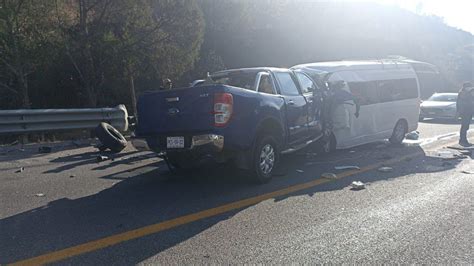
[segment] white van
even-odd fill
[[[387,139],[395,143],[401,143],[406,133],[417,129],[419,116],[420,102],[420,91],[417,76],[410,64],[394,60],[378,60],[374,61],[346,61],[313,63],[294,66],[292,69],[304,72],[320,83],[326,82],[330,83],[344,81],[344,90],[349,91],[360,105],[359,117],[355,117],[356,105],[353,100],[349,100],[338,106],[333,115],[333,132],[336,144],[335,148],[342,149],[377,141]]]

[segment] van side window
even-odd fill
[[[269,75],[262,75],[259,82],[258,91],[259,92],[270,94],[275,94],[275,93],[272,82]]]
[[[316,88],[312,80],[310,79],[305,75],[301,73],[296,73],[296,75],[301,86],[301,87],[303,94],[310,93],[312,93]]]
[[[359,104],[362,105],[367,105],[374,104],[379,102],[378,97],[376,83],[372,81],[368,81],[366,82],[349,82],[348,85],[355,99],[357,99]]]
[[[398,79],[396,80],[386,80],[378,81],[378,90],[380,102],[386,102],[403,100],[407,99],[418,98],[418,92],[416,83],[416,79]]]
[[[281,94],[283,95],[290,96],[295,96],[300,95],[300,94],[294,80],[293,79],[290,74],[291,73],[283,72],[275,72],[275,75],[280,85]]]

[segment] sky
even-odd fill
[[[385,4],[398,6],[402,8],[407,9],[418,14],[427,15],[434,15],[444,18],[445,23],[453,27],[458,28],[471,33],[474,34],[474,0],[372,0],[372,1]]]

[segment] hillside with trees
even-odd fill
[[[440,17],[421,16],[402,9],[373,3],[265,0],[259,1],[239,0],[49,0],[1,0],[0,8],[0,109],[114,106],[123,102],[133,109],[134,94],[159,88],[162,78],[171,78],[176,86],[185,86],[195,79],[204,77],[207,72],[228,68],[259,66],[276,66],[287,67],[306,62],[360,59],[376,59],[396,55],[430,63],[437,66],[444,80],[441,90],[455,91],[463,81],[474,79],[474,36],[467,32],[447,26]]]

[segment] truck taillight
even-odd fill
[[[233,111],[233,98],[232,94],[228,93],[216,93],[214,96],[214,126],[218,127],[222,127],[226,125],[230,119],[232,115]]]

